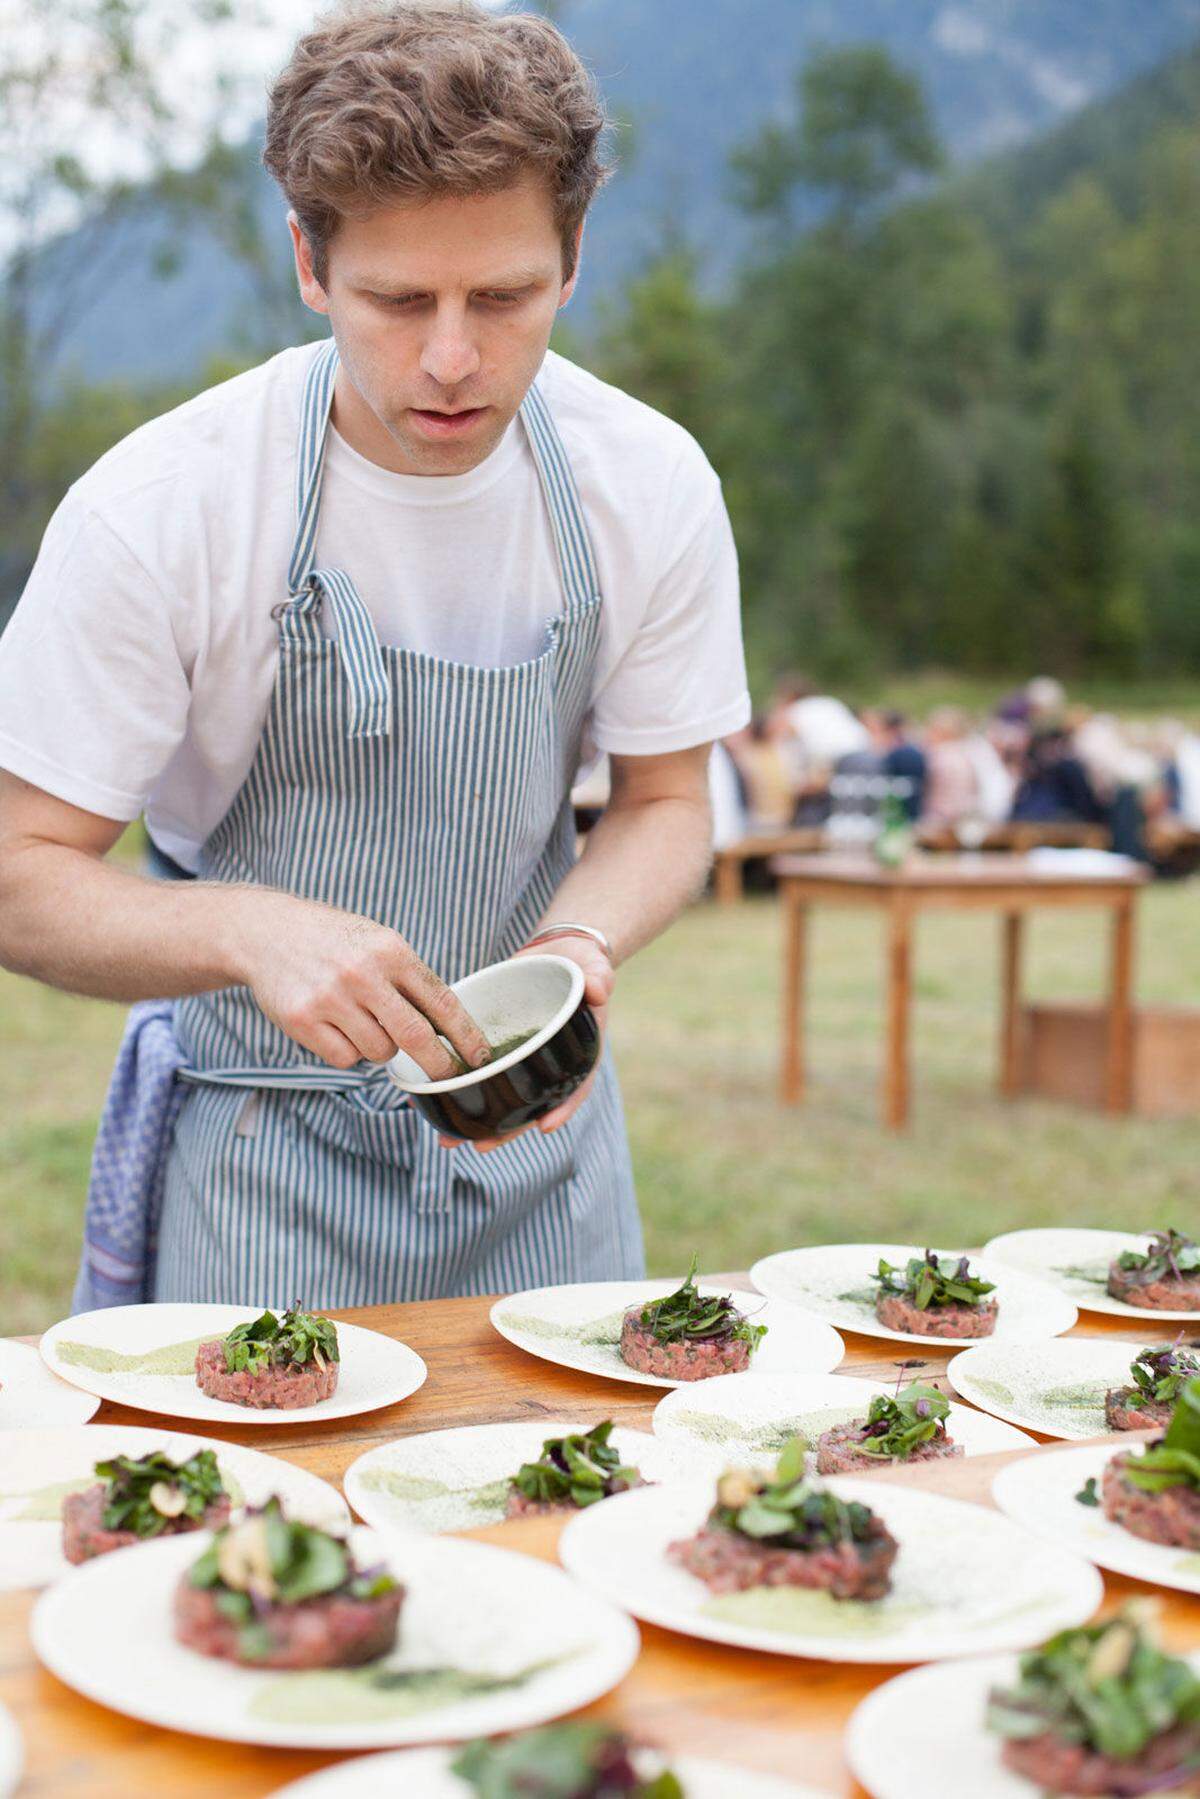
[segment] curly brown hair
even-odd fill
[[[535,14],[490,14],[473,0],[392,0],[341,7],[302,38],[271,89],[263,161],[282,188],[310,245],[317,279],[326,285],[329,246],[343,217],[364,215],[395,200],[495,193],[534,168],[548,180],[563,247],[565,280],[573,272],[578,229],[593,197],[609,172],[600,144],[607,122],[596,86],[557,28]]]

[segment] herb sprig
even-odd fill
[[[1137,1608],[1132,1605],[1115,1618],[1101,1624],[1066,1630],[1020,1658],[1018,1679],[1013,1687],[993,1689],[988,1699],[987,1727],[1004,1737],[1021,1742],[1050,1732],[1059,1739],[1120,1759],[1134,1759],[1156,1738],[1177,1725],[1200,1722],[1200,1680],[1185,1661],[1167,1656],[1149,1640]],[[1178,1770],[1157,1770],[1156,1789],[1174,1784],[1169,1775],[1185,1773],[1183,1764]]]
[[[1164,1279],[1182,1280],[1200,1273],[1200,1245],[1183,1233],[1171,1229],[1153,1235],[1145,1252],[1123,1251],[1116,1259],[1116,1267],[1137,1286],[1148,1285]]]
[[[768,1540],[781,1547],[807,1550],[847,1542],[861,1542],[870,1538],[873,1514],[866,1505],[844,1501],[805,1473],[805,1440],[797,1436],[782,1450],[773,1473],[739,1468],[720,1476],[712,1522],[756,1540]]]
[[[735,1306],[730,1296],[700,1295],[695,1284],[697,1257],[693,1255],[688,1275],[682,1285],[671,1294],[644,1306],[640,1314],[640,1323],[652,1332],[656,1342],[663,1344],[682,1342],[744,1340],[754,1350],[767,1331],[768,1326],[752,1324]]]
[[[131,1531],[141,1539],[149,1539],[163,1532],[178,1516],[198,1521],[208,1508],[226,1493],[214,1450],[204,1449],[177,1465],[161,1450],[139,1458],[122,1455],[95,1464],[95,1474],[107,1483],[101,1522],[106,1530]]]
[[[904,1296],[919,1310],[954,1304],[978,1306],[995,1290],[995,1284],[970,1274],[968,1257],[964,1255],[958,1258],[940,1257],[927,1248],[923,1258],[910,1258],[903,1270],[880,1257],[877,1271],[871,1278],[880,1283],[881,1296]]]
[[[1175,1402],[1188,1380],[1200,1373],[1200,1356],[1177,1342],[1173,1345],[1143,1348],[1131,1365],[1131,1375],[1136,1386],[1143,1395],[1157,1402]]]
[[[545,1440],[540,1458],[535,1462],[523,1464],[512,1478],[511,1485],[531,1501],[562,1503],[568,1500],[582,1508],[634,1485],[639,1477],[637,1468],[621,1463],[619,1453],[609,1442],[614,1425],[613,1420],[606,1420],[589,1431]]]
[[[363,1569],[356,1567],[346,1542],[328,1532],[285,1517],[278,1499],[273,1497],[239,1523],[224,1527],[191,1568],[188,1577],[192,1587],[214,1591],[219,1613],[239,1625],[239,1649],[250,1660],[268,1654],[271,1642],[262,1615],[269,1605],[291,1605],[340,1592],[353,1599],[371,1599],[394,1589],[397,1581],[382,1567]]]
[[[877,1395],[871,1402],[864,1431],[855,1442],[857,1452],[885,1459],[905,1459],[919,1447],[945,1434],[944,1422],[949,1412],[949,1401],[935,1386],[915,1380],[907,1387],[893,1395]]]
[[[336,1327],[329,1319],[304,1311],[296,1304],[280,1317],[267,1309],[256,1319],[234,1326],[222,1340],[227,1372],[232,1373],[244,1371],[257,1374],[268,1368],[291,1364],[303,1365],[311,1361],[319,1368],[340,1361]]]
[[[452,1764],[452,1771],[483,1799],[511,1799],[518,1794],[538,1795],[538,1799],[607,1799],[683,1799],[683,1789],[677,1777],[667,1769],[644,1777],[635,1765],[636,1749],[623,1734],[599,1723],[569,1722],[551,1725],[496,1741],[480,1740],[465,1745]]]
[[[1142,1491],[1156,1493],[1178,1486],[1200,1489],[1200,1375],[1189,1380],[1180,1393],[1163,1436],[1153,1441],[1141,1455],[1132,1457],[1123,1467],[1124,1478]]]

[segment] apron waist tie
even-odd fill
[[[305,1092],[336,1092],[368,1112],[399,1110],[408,1106],[408,1096],[395,1087],[382,1067],[343,1070],[325,1066],[272,1067],[251,1065],[202,1070],[183,1065],[176,1072],[181,1081],[204,1085]]]

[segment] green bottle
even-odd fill
[[[898,868],[904,861],[913,843],[913,829],[903,802],[896,794],[888,794],[881,809],[879,830],[873,845],[874,858],[885,868]]]

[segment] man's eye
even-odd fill
[[[505,305],[512,305],[521,300],[524,296],[522,291],[493,290],[482,293],[480,297],[490,303]]]

